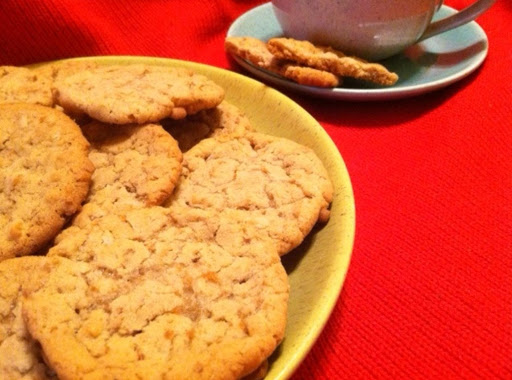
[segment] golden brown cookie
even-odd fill
[[[398,79],[397,74],[388,71],[383,65],[376,63],[371,63],[359,58],[346,56],[341,52],[329,47],[316,46],[308,41],[304,41],[281,37],[271,39],[267,42],[267,46],[270,52],[275,56],[281,59],[288,60],[317,69],[327,71],[342,77],[351,77],[372,82],[377,84],[389,86],[395,84]]]
[[[86,60],[74,60],[65,60],[55,61],[31,68],[32,72],[38,75],[42,75],[46,77],[50,78],[50,84],[53,98],[56,98],[56,91],[54,87],[55,81],[62,80],[67,77],[83,71],[94,69],[100,65],[94,61]],[[82,111],[78,109],[73,109],[69,108],[65,110],[54,102],[56,107],[64,112],[80,125],[82,125],[91,121],[89,117]]]
[[[281,59],[274,55],[268,48],[266,43],[256,38],[246,36],[242,37],[236,37],[232,36],[225,39],[225,47],[226,51],[269,71],[273,72],[286,78],[303,85],[323,87],[337,87],[340,83],[339,77],[329,72],[296,64],[288,60]]]
[[[319,70],[315,68],[287,64],[280,67],[280,74],[285,77],[294,81],[302,85],[320,87],[336,87],[342,84],[341,78],[327,71]]]
[[[32,72],[50,77],[53,81],[61,79],[80,72],[97,68],[100,65],[96,62],[91,60],[65,60],[55,61],[31,68]]]
[[[56,80],[54,85],[56,90],[56,102],[66,110],[70,110],[74,113],[81,111],[93,118],[106,123],[119,124],[135,123],[139,124],[158,121],[167,117],[179,119],[204,109],[216,107],[224,98],[224,90],[209,79],[188,69],[153,65],[133,64],[131,65],[113,65],[101,66],[87,70]]]
[[[41,267],[47,266],[49,262],[59,259],[47,259],[42,257],[29,256],[18,258],[13,258],[0,262],[0,379],[9,380],[45,380],[56,379],[55,375],[44,362],[40,348],[35,340],[29,335],[22,317],[22,288],[30,282],[38,282],[42,280],[39,275]]]
[[[172,192],[181,174],[182,154],[175,139],[158,124],[127,125],[113,126],[98,122],[92,122],[82,127],[82,131],[91,145],[89,157],[96,168],[92,176],[92,185],[86,202],[111,207],[126,205],[136,207],[142,207],[161,204]]]
[[[205,110],[180,120],[167,119],[161,122],[164,127],[178,142],[181,150],[185,152],[202,140],[206,138],[228,134],[241,135],[253,130],[250,121],[242,111],[232,104],[226,101],[224,101],[213,109]]]
[[[268,49],[265,42],[253,37],[245,36],[233,36],[225,38],[225,48],[228,53],[238,56],[252,63],[257,66],[264,68],[268,68],[276,64],[276,58]]]
[[[39,105],[25,104],[0,105],[0,260],[34,253],[54,237],[60,230],[64,224],[80,207],[88,192],[92,173],[94,168],[88,157],[89,145],[76,124],[60,111]]]
[[[24,301],[24,315],[29,331],[40,343],[50,364],[61,379],[137,379],[142,378],[197,379],[238,379],[256,370],[274,350],[283,337],[286,320],[288,293],[287,275],[274,248],[266,242],[248,241],[238,246],[224,246],[195,230],[193,225],[181,226],[168,209],[156,206],[126,212],[122,215],[109,214],[82,225],[73,225],[61,234],[60,239],[50,251],[48,256],[61,256],[72,259],[77,265],[73,267],[66,266],[49,274],[44,286],[30,293]]]
[[[53,106],[53,101],[51,86],[52,81],[50,76],[44,73],[39,73],[23,67],[9,66],[0,66],[0,104],[19,103],[25,103],[38,104],[46,106]]]
[[[333,188],[327,172],[321,161],[311,149],[287,139],[275,137],[259,133],[249,133],[241,137],[226,136],[204,140],[184,154],[182,177],[175,191],[166,203],[167,207],[176,208],[175,214],[179,217],[207,218],[210,224],[218,223],[217,232],[218,238],[224,237],[229,240],[241,232],[233,233],[234,226],[252,225],[250,232],[257,231],[256,235],[249,238],[271,238],[280,254],[284,254],[299,245],[318,221],[324,222],[328,220],[330,204],[333,197]]]

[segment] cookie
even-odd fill
[[[293,81],[303,85],[322,87],[335,87],[340,84],[340,80],[338,76],[326,71],[314,68],[301,66],[288,60],[284,60],[277,57],[268,49],[266,43],[256,38],[246,36],[242,37],[236,37],[232,36],[225,39],[225,47],[226,51],[252,63],[257,66],[282,76]]]
[[[113,126],[98,122],[92,122],[82,127],[83,133],[91,145],[89,157],[95,167],[90,191],[85,203],[93,203],[111,208],[124,206],[141,207],[160,204],[170,196],[181,174],[182,154],[175,139],[159,125],[155,124],[129,125]]]
[[[39,104],[46,106],[53,106],[53,98],[51,88],[51,77],[43,73],[38,73],[27,68],[12,66],[0,66],[0,104],[23,103]]]
[[[206,138],[228,134],[241,135],[254,130],[249,120],[243,112],[235,106],[227,101],[224,101],[213,109],[205,110],[181,120],[167,119],[161,122],[165,129],[178,141],[180,149],[185,152],[202,140]]]
[[[295,82],[302,85],[320,87],[336,87],[342,84],[341,78],[327,71],[315,69],[315,68],[287,64],[280,67],[280,74],[286,78],[290,79]]]
[[[60,60],[31,68],[32,71],[38,75],[42,75],[51,79],[51,83],[50,85],[52,93],[52,97],[55,98],[56,92],[54,85],[55,81],[62,80],[67,77],[82,71],[94,69],[99,66],[98,62],[86,60]],[[64,112],[74,120],[77,124],[82,125],[91,121],[89,117],[82,111],[78,109],[73,109],[69,107],[65,110],[54,102],[55,107]]]
[[[45,380],[56,379],[55,375],[44,362],[42,354],[36,341],[29,335],[22,317],[22,288],[29,282],[39,281],[40,277],[37,274],[41,268],[57,258],[48,260],[42,257],[29,256],[10,259],[0,262],[0,378],[10,380]]]
[[[122,215],[109,214],[82,225],[75,225],[66,230],[48,255],[69,258],[78,265],[73,268],[66,267],[50,273],[44,286],[30,293],[24,301],[24,317],[30,332],[40,343],[51,366],[61,379],[90,379],[109,378],[128,379],[151,378],[186,379],[238,379],[258,369],[282,340],[285,327],[289,287],[286,273],[275,250],[269,243],[250,241],[237,247],[221,245],[188,225],[180,225],[168,208],[155,206],[128,211]]]
[[[93,61],[85,60],[74,60],[65,60],[55,61],[31,68],[32,72],[43,75],[47,77],[51,78],[52,81],[59,80],[63,79],[67,77],[83,71],[94,69],[100,66],[97,62]]]
[[[146,123],[155,122],[167,117],[179,119],[204,109],[216,107],[224,98],[224,89],[204,76],[187,69],[162,66],[138,64],[130,65],[113,65],[101,66],[80,72],[55,81],[56,101],[65,110],[75,113],[80,111],[99,121],[113,124]]]
[[[88,157],[89,145],[78,126],[64,114],[54,109],[38,105],[24,104],[0,105],[0,260],[34,253],[48,242],[59,232],[66,221],[80,208],[82,201],[86,198],[94,168]]]
[[[333,188],[327,172],[321,161],[311,149],[290,140],[259,133],[249,133],[243,136],[234,138],[229,136],[206,139],[184,154],[182,177],[174,193],[165,203],[166,207],[174,208],[176,217],[194,215],[196,219],[206,218],[212,223],[218,222],[217,233],[219,238],[223,235],[228,240],[241,233],[232,231],[235,226],[252,224],[250,231],[256,231],[256,235],[249,238],[269,237],[274,243],[280,254],[284,254],[299,245],[317,222],[326,222],[329,217],[329,209],[333,196]]]
[[[267,46],[270,52],[275,56],[281,59],[288,60],[317,69],[327,71],[342,77],[351,77],[372,82],[381,85],[389,86],[395,84],[398,79],[398,75],[387,70],[383,65],[376,63],[371,63],[359,58],[346,56],[341,52],[329,47],[317,46],[308,41],[304,41],[281,37],[279,38],[272,38],[267,42]]]

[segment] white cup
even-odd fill
[[[348,55],[353,55],[370,60],[380,60],[398,53],[417,42],[462,25],[474,19],[490,7],[496,0],[478,0],[466,8],[444,19],[432,23],[432,17],[442,4],[442,0],[272,0],[275,15],[283,30],[285,36],[335,48]]]

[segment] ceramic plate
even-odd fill
[[[234,58],[240,65],[256,76],[275,86],[301,93],[320,97],[344,100],[364,101],[396,99],[426,93],[449,85],[467,76],[479,67],[487,56],[488,48],[488,42],[486,34],[478,24],[474,21],[457,28],[421,42],[408,49],[403,53],[382,61],[382,64],[399,75],[399,81],[392,87],[381,87],[354,80],[344,80],[344,86],[332,89],[325,89],[297,84],[262,69],[236,56]],[[283,32],[275,16],[271,3],[266,3],[241,15],[231,26],[228,31],[227,36],[249,36],[258,38],[266,41],[270,38],[282,36]],[[442,18],[457,12],[449,7],[443,6],[435,16],[434,20]]]
[[[288,321],[285,339],[271,358],[269,372],[266,379],[287,379],[308,353],[329,317],[340,293],[349,264],[354,239],[355,223],[354,201],[350,179],[344,162],[337,148],[325,131],[314,118],[294,102],[279,92],[257,81],[233,72],[201,64],[162,58],[132,57],[89,57],[81,60],[92,60],[102,63],[140,63],[187,67],[207,76],[225,89],[227,100],[245,112],[257,130],[269,134],[289,138],[312,148],[324,163],[334,184],[335,192],[330,221],[324,226],[313,231],[300,247],[283,257],[283,262],[289,274],[291,290]]]

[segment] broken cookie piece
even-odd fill
[[[317,46],[308,41],[302,41],[289,38],[272,38],[267,43],[268,50],[276,57],[283,60],[287,60],[318,69],[327,71],[342,77],[351,77],[372,82],[381,85],[389,86],[395,84],[398,79],[398,74],[389,71],[381,64],[368,62],[360,58],[346,56],[341,52],[330,47],[321,46]]]
[[[306,67],[290,61],[281,59],[272,54],[269,50],[266,43],[258,39],[251,37],[227,37],[225,43],[226,51],[250,62],[257,66],[282,76],[295,82],[304,85],[322,87],[335,87],[340,84],[340,80],[338,76],[324,70],[320,70],[316,68]]]

